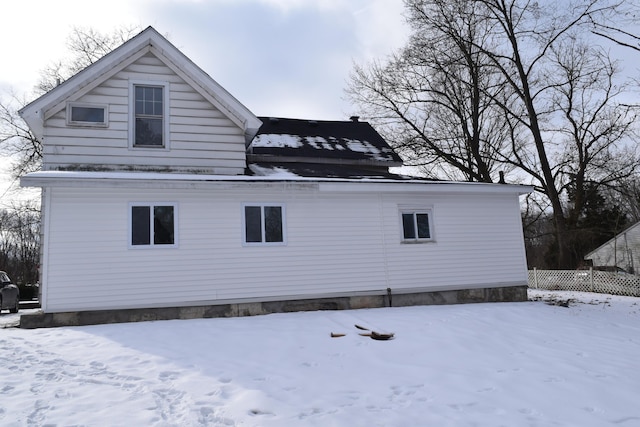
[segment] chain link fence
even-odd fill
[[[631,274],[612,272],[599,271],[591,269],[587,270],[542,270],[534,269],[528,271],[528,285],[530,289],[579,291],[601,293],[616,295],[640,297],[640,276]]]

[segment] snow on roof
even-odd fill
[[[250,154],[258,156],[265,156],[285,158],[334,159],[350,162],[373,162],[387,166],[398,166],[402,163],[401,159],[369,123],[356,121],[324,121],[261,117],[263,124],[250,144]]]
[[[249,170],[254,176],[258,176],[281,179],[296,178],[302,178],[300,177],[319,179],[325,178],[330,179],[338,178],[343,179],[358,179],[362,180],[367,179],[394,180],[394,181],[401,180],[409,181],[414,180],[425,180],[427,179],[391,173],[381,168],[369,168],[350,165],[292,162],[290,163],[251,163],[247,166]]]
[[[264,135],[257,135],[251,143],[253,147],[270,148],[301,148],[304,144],[302,140],[298,136],[294,135],[262,134]]]
[[[292,149],[300,149],[305,147],[309,147],[315,150],[322,150],[361,153],[367,157],[377,161],[393,161],[393,150],[388,147],[379,147],[366,140],[317,136],[305,136],[286,134],[258,134],[253,140],[251,145],[254,149],[254,153],[261,148]]]
[[[290,170],[283,167],[276,167],[262,166],[255,164],[250,164],[249,169],[257,176],[266,176],[272,178],[282,179],[295,178],[299,178],[301,175],[296,174]]]

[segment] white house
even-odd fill
[[[598,266],[619,267],[630,273],[638,274],[640,267],[640,221],[621,232],[611,239],[585,256],[585,260],[592,260],[593,265]]]
[[[526,299],[527,273],[518,197],[532,189],[524,186],[418,180],[391,174],[387,169],[402,162],[370,125],[355,118],[344,122],[258,118],[151,27],[21,110],[24,119],[43,144],[43,170],[22,177],[21,186],[42,187],[41,315],[23,316],[22,327],[52,326],[147,319],[247,315],[278,311],[480,301],[516,301]]]

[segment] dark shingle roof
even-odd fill
[[[369,165],[383,167],[400,166],[403,160],[399,157],[369,123],[355,120],[347,121],[321,121],[279,118],[259,117],[263,124],[249,146],[248,153],[250,161],[328,163],[334,164]]]
[[[419,178],[392,173],[383,168],[374,168],[370,169],[362,167],[334,164],[324,164],[302,163],[250,163],[248,167],[247,175],[287,178],[301,177],[314,178],[364,179],[418,180]]]

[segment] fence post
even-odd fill
[[[535,267],[533,268],[534,284],[534,288],[537,289],[538,289],[538,283],[537,272],[537,268]]]
[[[590,292],[594,292],[594,282],[593,267],[590,267],[589,269],[590,275],[589,273],[590,281]]]

